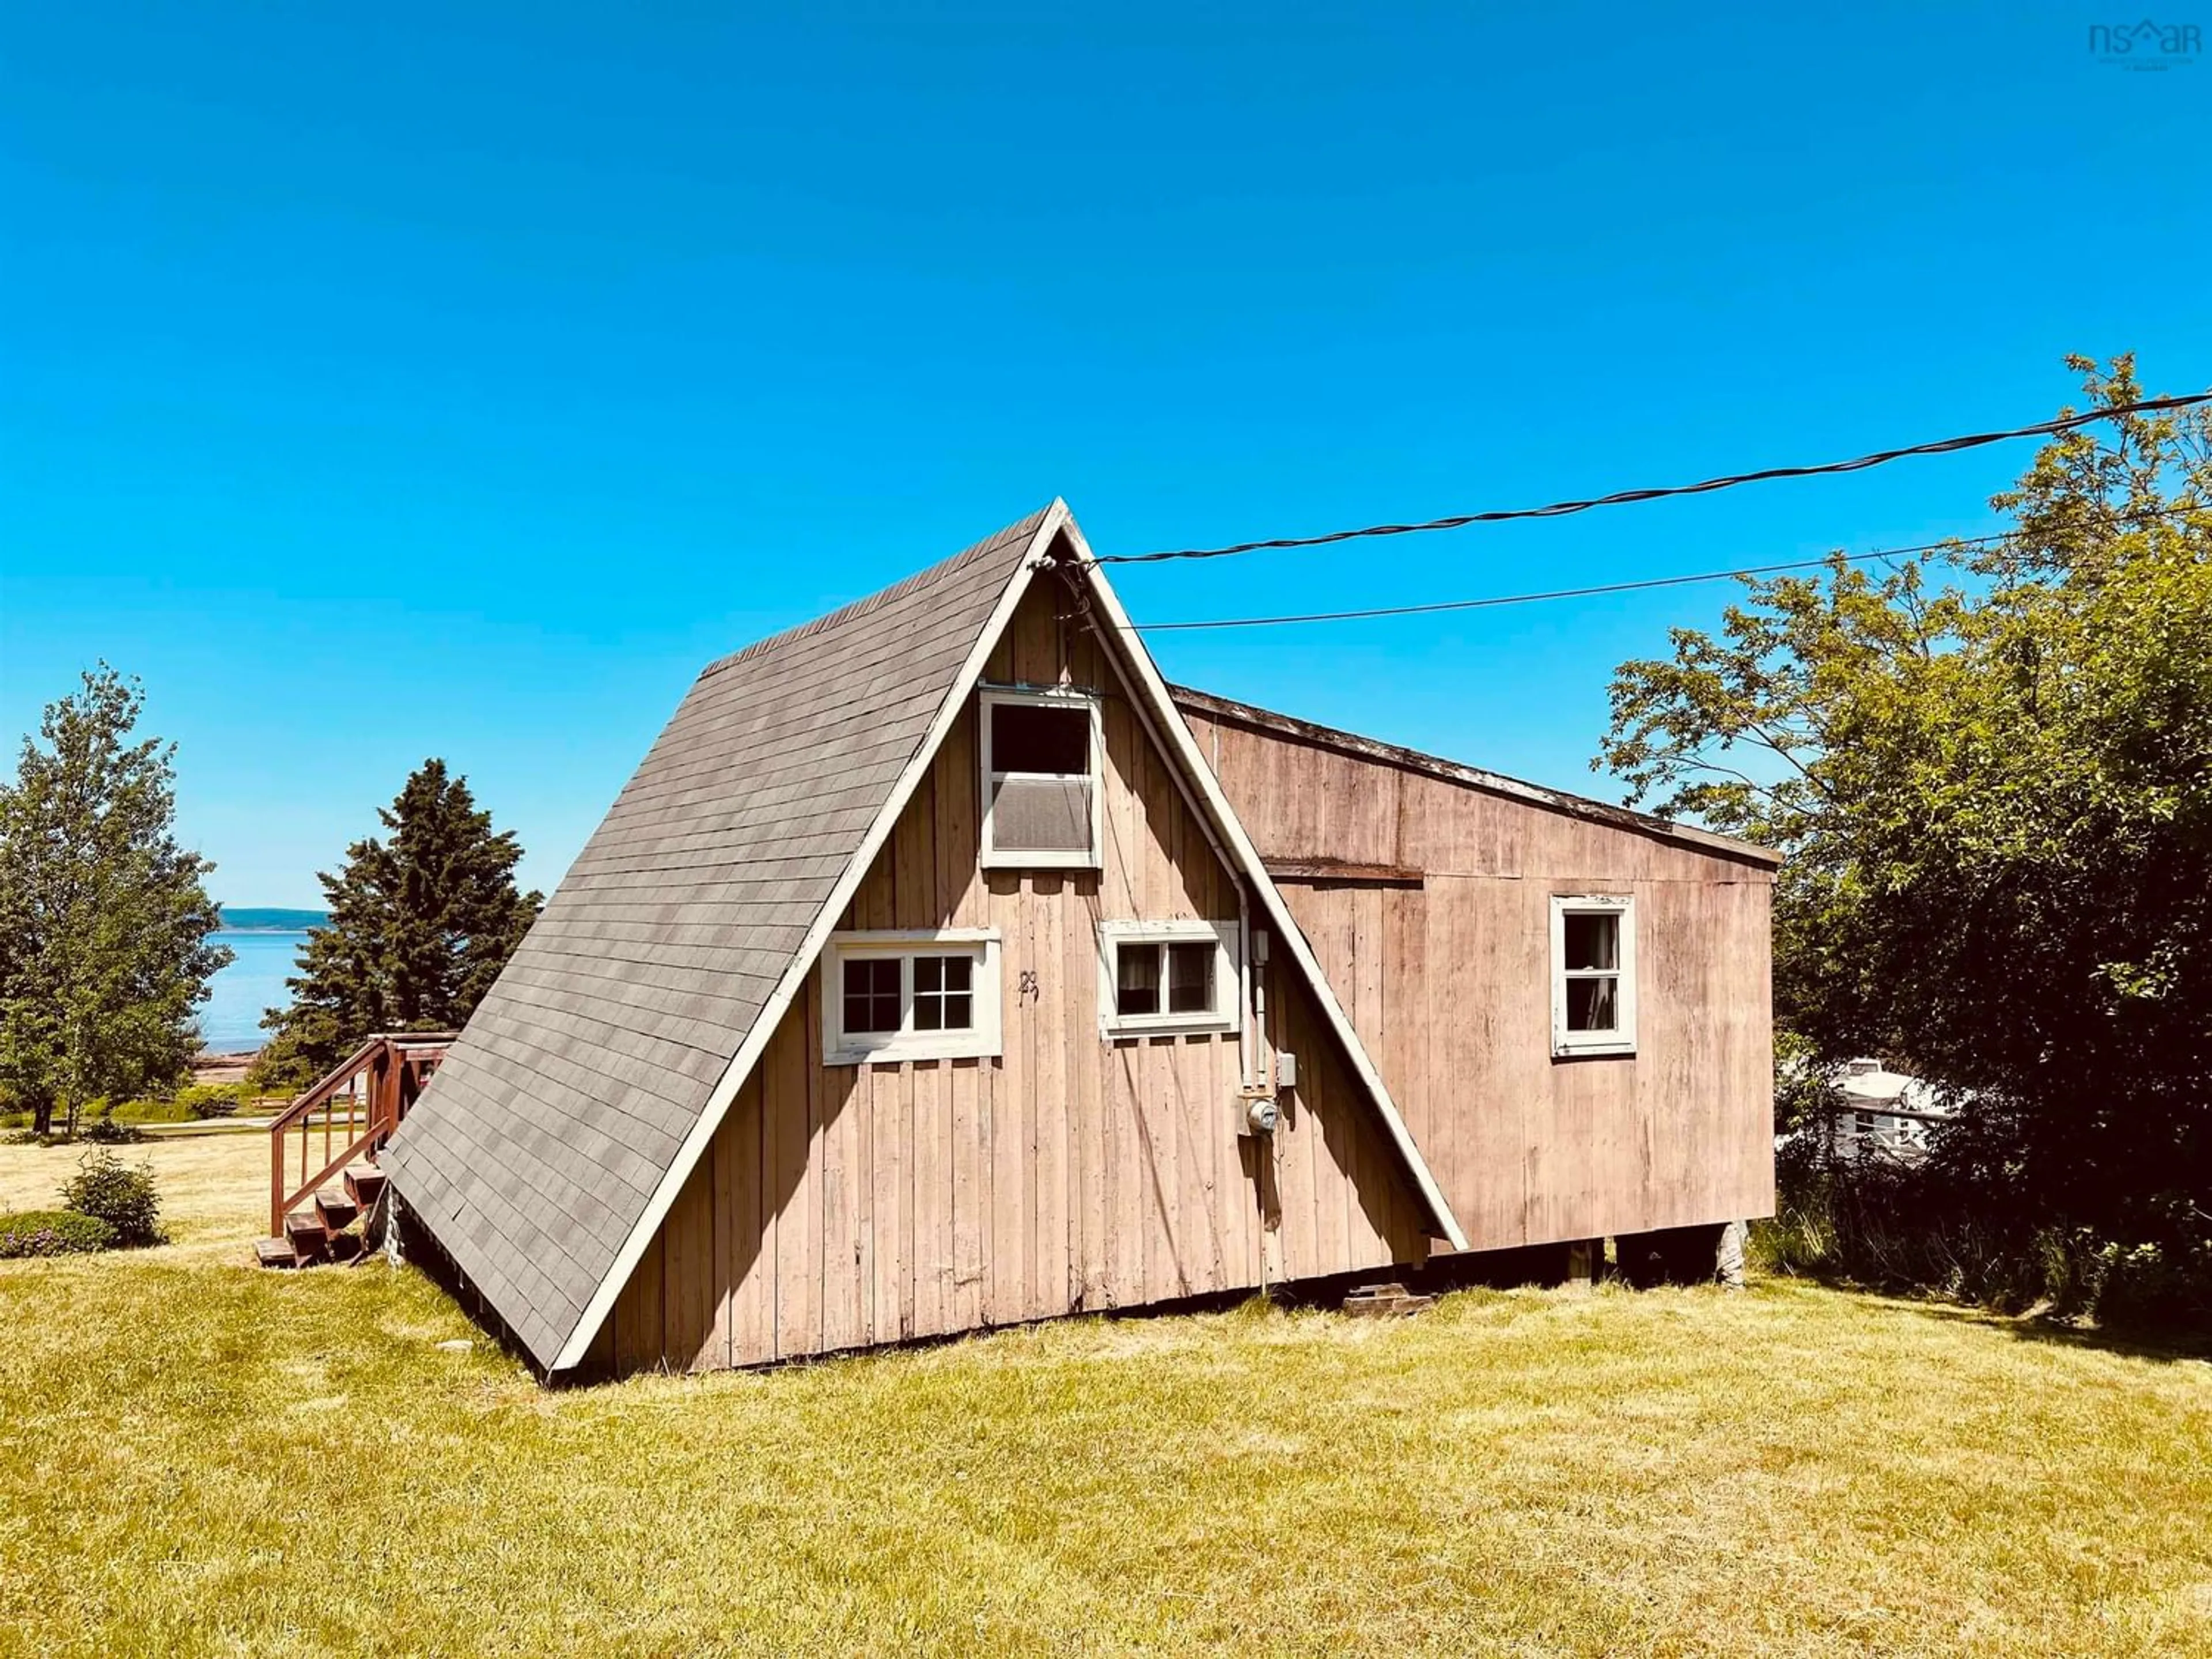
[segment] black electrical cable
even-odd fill
[[[1564,516],[1601,507],[1713,492],[1751,483],[1852,472],[1913,456],[1954,453],[2019,438],[2056,434],[2095,422],[2131,415],[2167,411],[2212,402],[2212,392],[2149,399],[2081,413],[2008,430],[1975,434],[1882,451],[1851,460],[1813,465],[1774,468],[1717,477],[1693,484],[1629,490],[1527,509],[1498,510],[1453,516],[1419,523],[1380,525],[1310,537],[1269,539],[1208,549],[1184,549],[1141,554],[1098,556],[1098,564],[1142,563],[1224,557],[1255,551],[1314,547],[1359,538],[1395,536],[1452,529],[1475,524]]]
[[[1997,544],[2017,538],[2019,532],[2006,532],[1909,546],[1891,547],[1719,571],[1646,579],[1566,589],[1403,605],[1301,614],[1202,619],[1130,624],[1137,633],[1248,628],[1372,619],[1459,611],[1607,595],[1772,574],[1826,567],[1840,559],[1846,563],[1914,556]],[[2144,513],[2121,514],[2126,519],[2166,518],[2193,513],[2212,513],[2212,507],[2185,506]]]

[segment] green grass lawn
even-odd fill
[[[143,1148],[176,1199],[176,1247],[135,1255],[0,1266],[0,1653],[462,1653],[1234,1649],[1312,1653],[2179,1653],[2212,1650],[2212,1366],[2100,1346],[1956,1310],[1771,1281],[1748,1291],[1468,1291],[1401,1323],[1271,1311],[1055,1326],[763,1375],[653,1379],[550,1394],[476,1337],[469,1321],[417,1274],[375,1267],[266,1274],[245,1266],[267,1168],[258,1137],[215,1137]],[[17,1206],[68,1172],[70,1152],[0,1147],[0,1202]]]

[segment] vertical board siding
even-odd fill
[[[775,1300],[772,1357],[781,1358],[822,1351],[821,1160],[812,1080],[817,1072],[819,1014],[811,989],[803,1006],[787,1018],[771,1040],[765,1056],[764,1109],[769,1123],[770,1186],[764,1200],[765,1213],[775,1221],[774,1252],[768,1263]]]
[[[670,1364],[698,1371],[727,1365],[726,1351],[717,1353],[715,1340],[720,1276],[714,1248],[714,1192],[713,1160],[702,1159],[684,1186],[664,1224],[664,1346]]]
[[[1285,896],[1474,1249],[1508,1248],[1771,1213],[1771,870],[1721,854],[1194,710],[1189,722],[1253,841],[1269,860],[1331,860],[1422,872],[1419,886],[1299,880],[1284,884]],[[1550,1056],[1550,896],[1590,891],[1632,894],[1637,902],[1638,1053],[1556,1061]],[[1281,1171],[1288,1193],[1309,1177],[1304,1163]]]
[[[776,1243],[776,1217],[766,1201],[767,1179],[772,1170],[763,1107],[763,1080],[757,1073],[744,1085],[714,1145],[716,1166],[728,1173],[717,1180],[717,1237],[725,1258],[724,1278],[729,1287],[727,1321],[731,1358],[740,1352],[775,1352],[775,1305],[772,1277]]]
[[[1099,872],[981,870],[976,716],[961,716],[842,918],[843,929],[991,926],[1000,936],[1003,1054],[1000,1058],[823,1067],[820,976],[811,974],[639,1273],[618,1298],[608,1361],[621,1368],[741,1366],[1101,1309],[1128,1307],[1425,1257],[1425,1218],[1364,1096],[1307,993],[1278,966],[1267,988],[1270,1039],[1301,1054],[1302,1091],[1275,1138],[1241,1137],[1237,1034],[1103,1040],[1097,1024],[1101,920],[1237,920],[1239,890],[1091,635],[1060,618],[1057,585],[1039,584],[986,666],[988,678],[1091,687],[1104,694],[1104,842]],[[1346,905],[1337,930],[1342,950],[1375,955],[1382,907],[1364,901]],[[1378,957],[1363,975],[1350,954],[1356,996],[1379,1018],[1389,983]]]

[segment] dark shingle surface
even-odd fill
[[[1039,514],[882,592],[709,665],[695,683],[381,1158],[395,1188],[534,1358],[549,1367],[569,1338],[708,1098],[927,732],[1044,514]]]

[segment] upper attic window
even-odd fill
[[[1103,744],[1098,701],[1088,693],[1062,690],[988,689],[980,693],[981,759],[983,803],[981,862],[987,866],[1097,868],[1101,865]]]

